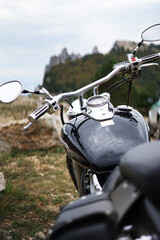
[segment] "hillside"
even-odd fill
[[[126,60],[126,54],[132,51],[137,44],[133,42],[120,41],[116,41],[113,47],[109,53],[105,54],[100,53],[96,52],[96,53],[86,55],[83,57],[75,59],[67,58],[66,63],[61,63],[50,68],[50,71],[46,72],[44,76],[43,82],[43,86],[53,93],[57,93],[67,91],[75,90],[93,81],[102,77],[112,70],[112,66],[114,63]],[[149,97],[156,98],[157,92],[159,88],[160,84],[160,77],[159,79],[160,68],[150,67],[142,70],[142,76],[134,82],[132,104],[138,107],[143,108],[148,108],[147,98]],[[160,45],[149,44],[151,45],[143,45],[138,51],[137,56],[143,56],[151,54],[160,51]],[[125,95],[126,90],[124,88],[118,95],[114,93],[115,100],[113,96],[113,102],[115,105],[120,104],[124,104]],[[121,102],[118,100],[121,99]]]
[[[82,59],[77,59],[73,61],[68,59],[65,64],[60,64],[52,67],[50,71],[44,75],[43,86],[44,86],[49,90],[52,92],[56,93],[64,91],[67,91],[74,90],[92,81],[92,78],[96,72],[97,68],[99,68],[103,63],[106,57],[102,54],[97,53],[95,54],[87,55],[81,58]]]

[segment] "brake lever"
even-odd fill
[[[156,66],[160,65],[157,63],[149,63],[145,64],[143,64],[142,63],[141,68],[145,67]]]

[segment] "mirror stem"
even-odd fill
[[[24,89],[22,92],[22,93],[26,93],[37,94],[45,94],[40,91],[29,91]]]
[[[142,39],[141,42],[140,41],[134,50],[133,49],[132,55],[134,56],[136,53],[138,48],[142,45],[143,41]]]

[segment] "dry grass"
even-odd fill
[[[77,198],[78,195],[71,181],[65,162],[65,154],[61,148],[58,148],[50,150],[21,152],[13,152],[9,154],[0,154],[0,171],[4,173],[6,181],[6,189],[0,193],[0,240],[7,239],[26,240],[43,239],[42,236],[46,237],[49,229],[54,222],[59,211],[59,207]],[[25,118],[40,105],[39,99],[36,97],[21,97],[11,104],[0,104],[0,124],[3,124],[11,120],[17,120]]]
[[[6,236],[13,237],[10,239],[42,239],[37,237],[40,232],[47,236],[47,233],[50,227],[54,222],[59,211],[59,207],[73,200],[78,196],[68,174],[65,161],[65,155],[61,148],[57,148],[49,151],[38,151],[11,153],[13,154],[1,154],[0,159],[0,168],[4,173],[6,181],[6,190],[0,193],[0,239],[7,239]]]
[[[47,236],[48,231],[50,227],[54,222],[59,211],[59,207],[75,199],[78,195],[71,181],[65,162],[65,154],[62,148],[55,148],[51,150],[19,152],[13,152],[9,154],[0,153],[0,172],[3,172],[6,180],[6,189],[0,193],[0,240],[11,239],[27,240],[42,239]],[[8,122],[25,118],[41,104],[43,100],[36,96],[23,96],[9,104],[0,103],[0,125],[2,126]]]
[[[24,118],[27,118],[29,114],[37,108],[40,104],[40,102],[41,102],[39,97],[35,96],[31,95],[33,96],[22,96],[18,98],[13,102],[8,104],[0,103],[0,123],[1,125],[7,121],[16,120],[20,120]]]

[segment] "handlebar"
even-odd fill
[[[83,94],[89,90],[93,89],[97,89],[100,85],[108,81],[121,72],[127,72],[129,73],[139,71],[143,65],[147,66],[146,62],[147,63],[160,59],[160,52],[158,53],[152,54],[138,59],[138,58],[133,56],[129,57],[129,62],[124,62],[116,64],[114,68],[109,74],[102,78],[79,89],[75,91],[65,93],[57,94],[59,95],[53,97],[49,94],[47,90],[43,89],[43,93],[47,93],[48,98],[44,101],[46,103],[32,113],[28,118],[31,124],[35,122],[37,120],[43,115],[50,109],[53,109],[52,113],[56,111],[59,107],[58,102],[62,99],[70,98],[79,96],[80,103],[81,109],[83,106]],[[30,124],[25,128],[27,129],[30,125]],[[149,63],[148,66],[150,65]]]
[[[116,65],[115,69],[109,73],[109,74],[102,78],[88,85],[77,90],[73,92],[64,93],[57,95],[57,96],[56,100],[58,101],[61,99],[69,98],[77,96],[82,96],[85,92],[89,90],[97,87],[105,82],[109,81],[112,78],[119,73],[125,71],[127,72],[129,70],[136,66],[136,63],[131,61],[130,63],[126,62],[124,62],[117,64]],[[156,53],[156,54],[149,55],[138,59],[138,65],[137,67],[142,65],[146,63],[150,63],[152,61],[160,59],[160,53]]]
[[[61,99],[69,98],[78,96],[82,96],[83,94],[89,90],[94,89],[92,88],[100,87],[98,86],[108,81],[120,72],[126,68],[126,66],[121,64],[122,65],[120,65],[109,73],[109,74],[104,77],[81,88],[77,90],[72,92],[64,93],[57,95],[57,101],[59,101]]]

